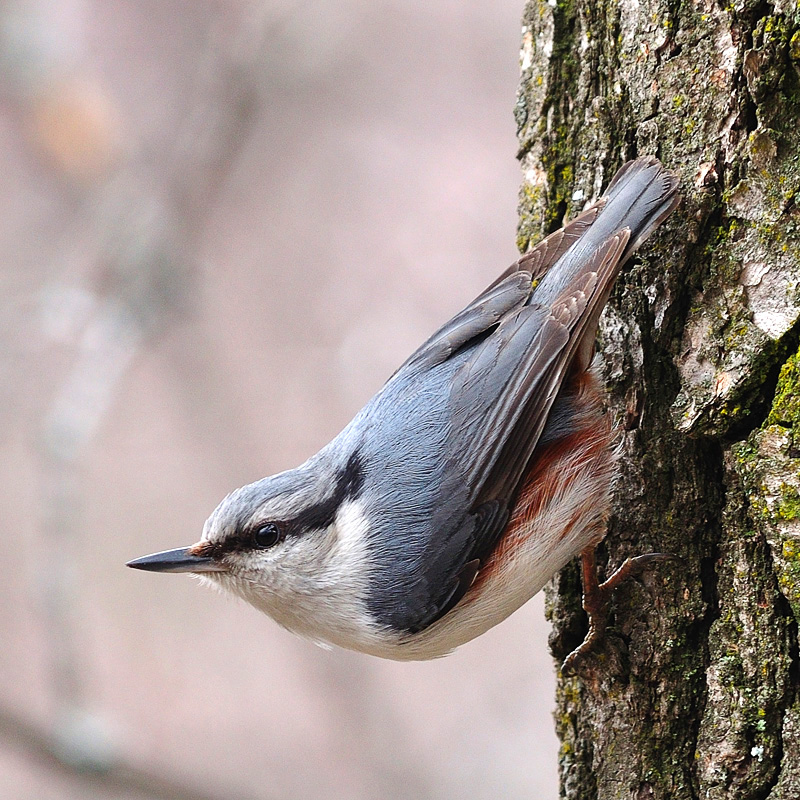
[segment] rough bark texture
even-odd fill
[[[627,556],[655,550],[678,554],[685,563],[660,566],[616,593],[613,625],[603,648],[575,677],[559,679],[556,710],[563,798],[704,798],[794,800],[800,796],[800,709],[798,635],[800,612],[800,340],[800,213],[794,196],[800,189],[800,14],[796,3],[689,0],[532,0],[524,11],[522,81],[517,111],[523,173],[519,243],[521,251],[597,196],[621,162],[651,152],[682,175],[683,205],[623,273],[600,328],[611,409],[622,429],[623,471],[600,563],[616,566]],[[576,564],[555,579],[549,593],[553,654],[559,662],[586,632]]]

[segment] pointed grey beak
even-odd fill
[[[191,554],[191,548],[179,548],[149,555],[127,562],[126,566],[137,569],[149,571],[170,573],[187,572],[193,573],[212,572],[221,572],[226,571],[224,567],[210,557]]]

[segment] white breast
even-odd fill
[[[291,538],[271,549],[243,554],[233,573],[209,573],[207,577],[225,589],[241,597],[288,629],[319,644],[329,644],[366,652],[380,651],[391,637],[373,619],[366,609],[367,582],[371,569],[367,544],[367,524],[362,505],[357,499],[342,504],[332,525],[326,529]]]

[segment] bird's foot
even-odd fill
[[[565,676],[575,674],[578,666],[598,645],[602,641],[607,627],[611,599],[614,591],[625,581],[639,575],[655,562],[682,559],[671,554],[661,553],[650,553],[628,559],[602,583],[599,583],[594,546],[582,551],[583,607],[589,617],[589,628],[582,644],[568,655],[562,664],[561,671]]]

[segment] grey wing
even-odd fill
[[[394,374],[412,368],[429,368],[447,359],[457,350],[487,331],[515,309],[520,308],[528,301],[534,286],[549,269],[591,226],[605,203],[605,199],[601,198],[561,229],[547,236],[497,278],[494,282],[471,303],[439,329],[420,347],[413,353]]]
[[[577,240],[581,238],[596,220],[606,201],[604,197],[598,200],[573,219],[562,228],[550,234],[539,242],[506,270],[488,287],[487,291],[513,274],[521,271],[530,273],[534,286],[543,276],[566,252]]]
[[[463,596],[508,523],[512,501],[547,420],[548,414],[586,332],[593,336],[598,309],[602,309],[617,272],[619,259],[631,233],[625,228],[610,239],[588,260],[585,272],[548,308],[532,305],[512,309],[490,334],[463,345],[472,351],[453,377],[450,394],[451,433],[446,451],[451,481],[441,485],[430,526],[439,534],[430,541],[422,558],[417,590],[390,623],[413,634],[445,615]],[[459,497],[462,514],[453,514],[453,497]]]
[[[467,309],[437,332],[406,364],[436,364],[460,354],[449,387],[448,422],[450,429],[444,452],[448,478],[439,489],[432,510],[431,535],[420,560],[419,591],[410,599],[400,627],[419,631],[443,615],[459,601],[505,527],[516,494],[562,384],[573,367],[586,368],[592,355],[596,325],[622,263],[678,204],[677,178],[652,158],[642,158],[624,165],[610,185],[604,197],[561,230],[550,235],[509,269]]]
[[[448,458],[466,486],[469,512],[451,534],[431,541],[423,560],[424,584],[428,592],[426,611],[408,630],[421,630],[446,614],[464,596],[481,565],[494,548],[509,519],[512,502],[539,439],[556,396],[586,335],[593,336],[597,315],[605,303],[619,267],[619,261],[631,234],[626,228],[607,240],[588,261],[586,269],[549,308],[528,305],[504,318],[495,332],[476,347],[474,355],[457,371],[450,396],[453,427]],[[441,497],[441,508],[447,509],[447,497]],[[440,518],[439,524],[446,526],[448,521]]]
[[[497,324],[507,314],[517,308],[521,308],[530,296],[531,290],[531,275],[525,272],[515,271],[505,275],[502,279],[497,281],[465,308],[438,330],[401,365],[392,377],[402,372],[407,376],[411,372],[432,368],[448,359],[459,349]]]
[[[597,321],[619,269],[620,259],[631,235],[627,227],[609,238],[589,259],[584,269],[548,309],[532,305],[506,318],[498,328],[493,346],[481,347],[457,374],[451,394],[453,417],[461,423],[454,431],[453,445],[464,468],[464,476],[472,503],[478,505],[495,501],[506,504],[512,501],[544,427],[554,401],[577,355],[581,353],[587,339],[592,343]],[[495,387],[498,383],[504,386],[499,395]]]

